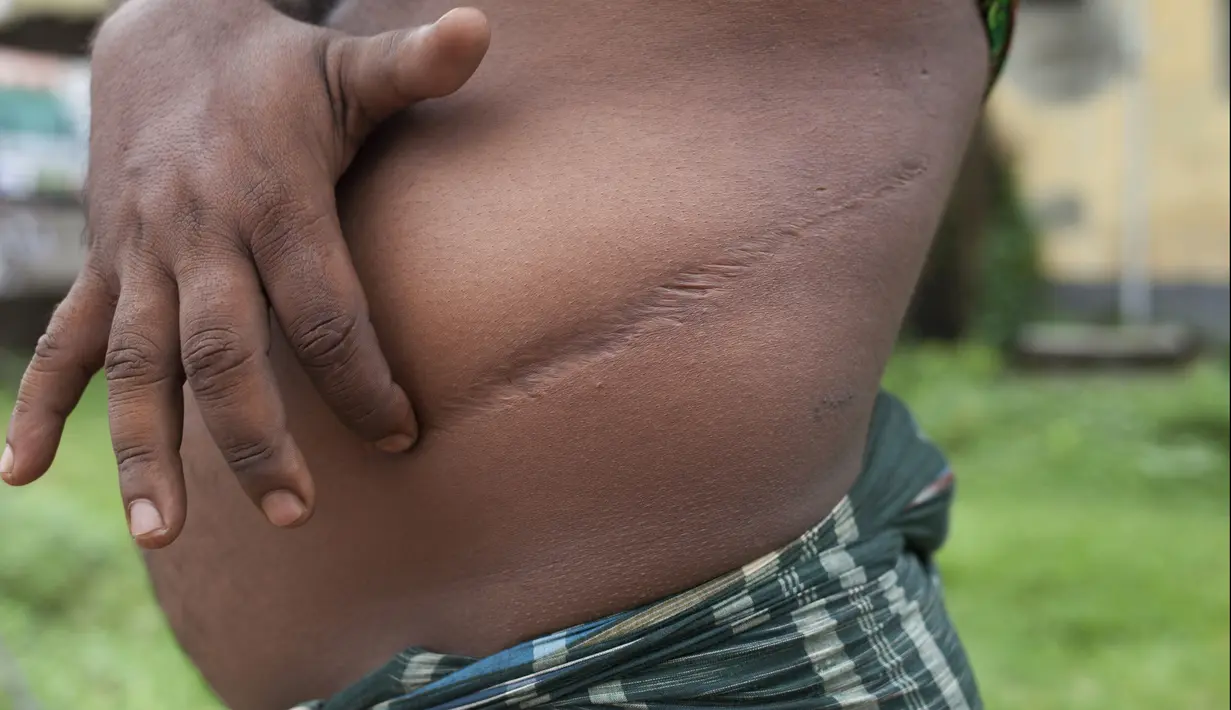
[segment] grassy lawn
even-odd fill
[[[960,491],[953,538],[941,560],[953,614],[969,646],[990,709],[1220,710],[1228,706],[1228,377],[1225,363],[1207,363],[1180,375],[1028,378],[1004,374],[993,356],[976,349],[949,351],[912,349],[895,359],[887,384],[910,402],[930,433],[948,448],[958,472]],[[0,633],[46,710],[199,710],[217,707],[174,645],[153,603],[124,530],[110,457],[102,387],[95,386],[72,421],[53,473],[39,485],[19,491],[0,490]],[[0,410],[8,414],[12,392],[0,387]]]

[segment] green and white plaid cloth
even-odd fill
[[[883,710],[976,710],[982,707],[970,667],[942,603],[941,590],[930,559],[946,537],[953,478],[940,452],[920,433],[905,406],[884,393],[877,401],[861,476],[851,491],[824,520],[787,546],[700,587],[641,608],[545,636],[482,659],[411,649],[332,699],[304,704],[294,710],[465,710],[519,708],[620,708],[650,710],[725,708],[784,710],[876,709]]]

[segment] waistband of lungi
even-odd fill
[[[295,710],[466,710],[506,708],[674,708],[731,707],[770,710],[864,708],[887,710],[976,709],[982,707],[965,655],[945,611],[931,559],[946,537],[954,480],[940,451],[920,432],[912,416],[898,399],[882,392],[876,403],[861,474],[850,492],[823,520],[787,546],[696,588],[642,607],[544,636],[481,659],[410,648],[360,682],[331,699],[299,705]]]

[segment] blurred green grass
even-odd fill
[[[949,451],[959,476],[959,499],[952,538],[941,559],[950,607],[976,665],[989,709],[999,710],[1217,710],[1228,707],[1228,445],[1228,377],[1226,360],[1205,363],[1179,374],[1030,377],[1008,375],[988,350],[907,348],[894,359],[886,385],[910,401],[927,430]],[[217,707],[164,628],[124,531],[109,450],[103,390],[97,382],[72,420],[54,470],[44,482],[23,490],[0,490],[0,632],[45,710],[204,710]],[[0,389],[0,409],[9,412],[12,393]]]

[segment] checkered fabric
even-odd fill
[[[940,452],[921,434],[907,410],[897,399],[882,393],[875,408],[863,470],[853,489],[824,520],[787,546],[707,584],[641,608],[548,635],[481,659],[409,649],[356,685],[329,700],[303,704],[294,710],[464,710],[519,708],[621,708],[651,710],[694,708],[753,708],[764,710],[878,709],[883,710],[976,710],[982,707],[968,662],[946,613],[931,558],[946,537],[953,478]]]

